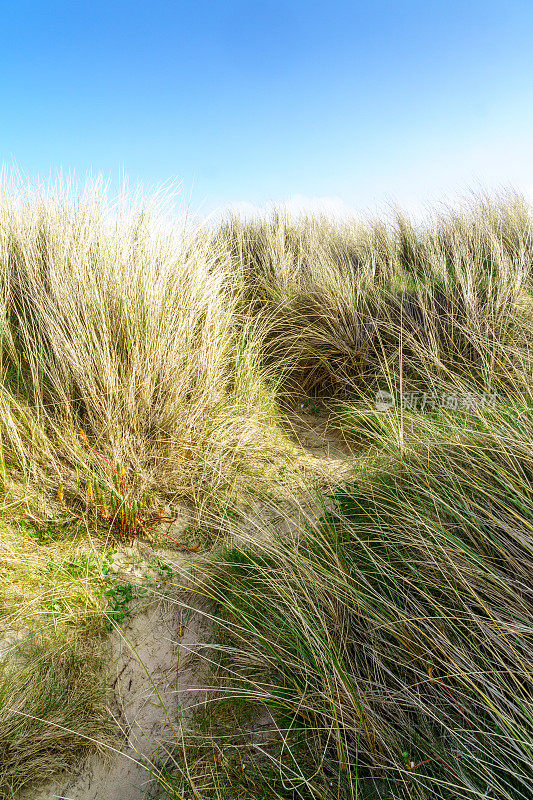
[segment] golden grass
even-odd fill
[[[229,616],[234,660],[228,694],[271,705],[286,724],[290,773],[277,761],[279,796],[358,798],[381,796],[526,800],[531,741],[530,642],[533,614],[526,584],[531,552],[530,443],[533,226],[530,211],[517,197],[479,198],[469,207],[435,216],[418,228],[401,215],[389,222],[335,224],[323,219],[292,220],[277,214],[256,224],[230,220],[216,231],[169,217],[163,199],[121,198],[112,204],[99,185],[88,185],[80,197],[68,187],[40,191],[18,187],[5,189],[0,200],[0,479],[4,501],[0,554],[3,620],[15,628],[25,619],[63,634],[68,624],[99,617],[105,537],[141,535],[185,501],[222,529],[228,516],[267,499],[274,507],[281,497],[288,523],[278,537],[254,516],[244,528],[250,547],[229,552],[227,562],[210,567],[213,596]],[[303,499],[325,476],[287,434],[282,411],[306,393],[319,395],[335,408],[338,427],[374,452],[373,468],[360,471],[357,485],[323,503],[323,519],[313,518]],[[476,415],[410,414],[399,406],[383,418],[372,408],[377,389],[404,392],[497,392],[497,410]],[[21,671],[4,690],[12,703],[34,704],[41,690]],[[69,678],[59,660],[57,680],[67,688],[74,720],[86,686],[81,666]],[[39,738],[20,773],[7,758],[1,780],[15,788],[35,775]],[[290,749],[295,725],[312,743],[304,765]],[[62,737],[51,746],[47,771],[62,760]],[[0,753],[12,734],[12,721],[0,728]],[[38,681],[56,681],[48,662]],[[20,751],[29,726],[17,733]]]
[[[238,316],[240,290],[228,253],[201,229],[190,231],[171,224],[157,210],[128,205],[125,200],[115,210],[95,188],[88,190],[80,202],[67,195],[25,195],[12,200],[4,195],[0,209],[0,357],[4,378],[0,399],[0,426],[3,454],[3,477],[7,490],[15,483],[50,497],[60,494],[73,509],[86,507],[88,482],[95,483],[106,505],[124,500],[114,483],[117,472],[125,475],[127,502],[142,502],[154,510],[187,499],[240,499],[250,487],[262,484],[265,466],[291,458],[289,443],[279,429],[274,397],[258,367],[258,341]]]

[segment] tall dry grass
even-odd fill
[[[392,220],[334,224],[326,219],[310,218],[296,221],[278,212],[268,220],[246,223],[233,218],[218,233],[242,268],[249,310],[268,331],[265,359],[283,366],[288,388],[344,398],[375,387],[384,380],[424,389],[443,381],[450,372],[465,384],[487,387],[512,385],[529,367],[529,342],[524,342],[524,318],[531,322],[531,264],[533,253],[532,220],[528,205],[513,195],[493,199],[476,197],[469,205],[435,214],[418,227],[398,211]]]
[[[18,190],[15,195],[5,191],[0,202],[0,355],[3,379],[0,398],[0,429],[3,455],[2,474],[5,486],[18,482],[29,494],[61,492],[66,504],[84,508],[88,481],[96,484],[92,494],[101,492],[101,505],[118,494],[114,471],[122,470],[129,503],[146,503],[155,508],[187,498],[205,501],[239,498],[251,484],[264,483],[264,475],[273,461],[283,461],[289,450],[277,426],[275,401],[258,366],[258,341],[239,313],[240,287],[228,253],[199,227],[193,229],[167,217],[161,203],[121,197],[113,206],[99,186],[88,186],[80,198],[64,189],[58,191]]]
[[[23,641],[11,642],[10,649],[0,652],[0,702],[2,709],[0,724],[0,799],[11,800],[25,790],[25,797],[33,797],[41,784],[56,776],[59,771],[75,769],[81,758],[93,748],[96,742],[109,746],[116,734],[106,707],[108,692],[105,683],[105,659],[96,644],[75,636],[42,635],[35,632]]]
[[[57,498],[64,514],[108,527],[126,504],[138,517],[189,499],[222,515],[238,501],[271,493],[280,480],[293,489],[294,516],[280,533],[248,520],[242,532],[247,545],[234,547],[206,567],[225,630],[223,666],[228,697],[275,710],[277,755],[263,749],[278,797],[528,800],[531,785],[532,707],[531,486],[533,473],[531,399],[531,305],[532,221],[529,209],[516,198],[480,199],[461,211],[448,211],[417,227],[400,214],[391,222],[333,224],[323,219],[290,220],[278,214],[257,224],[230,221],[216,231],[176,223],[159,204],[122,198],[113,206],[99,187],[89,186],[81,197],[67,191],[4,190],[0,203],[0,476],[6,497],[44,508]],[[323,501],[322,516],[310,516],[285,469],[297,458],[283,427],[279,407],[305,392],[333,400],[344,435],[372,444],[373,457],[356,470],[356,480]],[[400,405],[381,415],[373,407],[377,388],[393,392],[496,392],[497,407],[468,414],[438,410],[414,415]],[[266,784],[250,781],[247,795],[261,797]]]
[[[278,215],[259,223],[230,222],[219,234],[242,266],[248,312],[267,330],[262,357],[283,367],[286,391],[311,391],[336,400],[338,423],[345,435],[357,439],[372,456],[355,465],[355,479],[316,503],[323,511],[316,516],[301,508],[268,537],[259,523],[247,522],[238,541],[204,567],[222,627],[218,691],[223,703],[275,714],[269,738],[226,734],[223,745],[214,726],[175,783],[174,797],[192,797],[198,786],[209,797],[237,796],[366,800],[402,798],[425,800],[529,800],[533,783],[533,598],[531,592],[533,509],[531,310],[532,216],[517,198],[481,199],[465,209],[447,212],[417,228],[399,214],[393,223],[334,226],[322,220],[293,221]],[[415,413],[398,399],[406,392],[434,394],[439,398],[474,393],[474,406],[455,409],[429,405]],[[375,391],[388,388],[398,402],[386,413],[375,409]],[[483,392],[497,397],[483,405]]]

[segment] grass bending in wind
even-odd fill
[[[298,797],[345,798],[488,798],[527,800],[533,784],[533,596],[530,588],[533,565],[533,411],[524,404],[521,415],[506,407],[488,417],[427,416],[405,437],[402,452],[389,440],[387,466],[338,491],[320,520],[310,518],[291,534],[279,537],[229,549],[221,562],[211,565],[211,591],[227,624],[225,695],[273,710],[293,760],[278,759],[278,779]],[[303,731],[315,744],[312,768],[300,766],[296,734]]]

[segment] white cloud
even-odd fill
[[[361,221],[378,218],[384,220],[394,220],[395,209],[406,213],[415,224],[423,223],[438,212],[445,213],[447,209],[468,205],[476,196],[480,196],[487,192],[489,196],[496,196],[509,188],[510,184],[495,184],[488,190],[482,180],[463,183],[417,192],[415,190],[400,192],[379,198],[374,196],[366,206],[350,205],[338,196],[311,196],[300,194],[294,194],[261,205],[246,201],[237,201],[218,208],[206,217],[210,223],[216,224],[233,214],[245,220],[256,220],[269,217],[275,209],[287,212],[292,218],[297,219],[307,215],[314,216],[324,216],[338,222],[354,219]],[[533,183],[525,183],[517,189],[529,202],[533,203]]]

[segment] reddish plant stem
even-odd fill
[[[122,510],[120,526],[120,536],[123,541],[133,540],[135,536],[134,525],[126,522],[125,514],[126,510],[126,498],[125,477],[119,467],[114,468],[111,462],[102,454],[97,451],[89,445],[85,433],[81,430],[80,438],[89,451],[104,461],[111,469],[115,469],[119,476],[120,486],[120,490],[122,498]],[[175,521],[176,517],[161,517],[151,520],[145,520],[141,517],[137,517],[137,524],[143,528],[151,527],[159,523],[164,522],[171,523]],[[189,547],[171,536],[167,532],[159,531],[164,536],[184,550],[192,552],[198,551],[199,547]],[[78,520],[83,518],[74,515]]]

